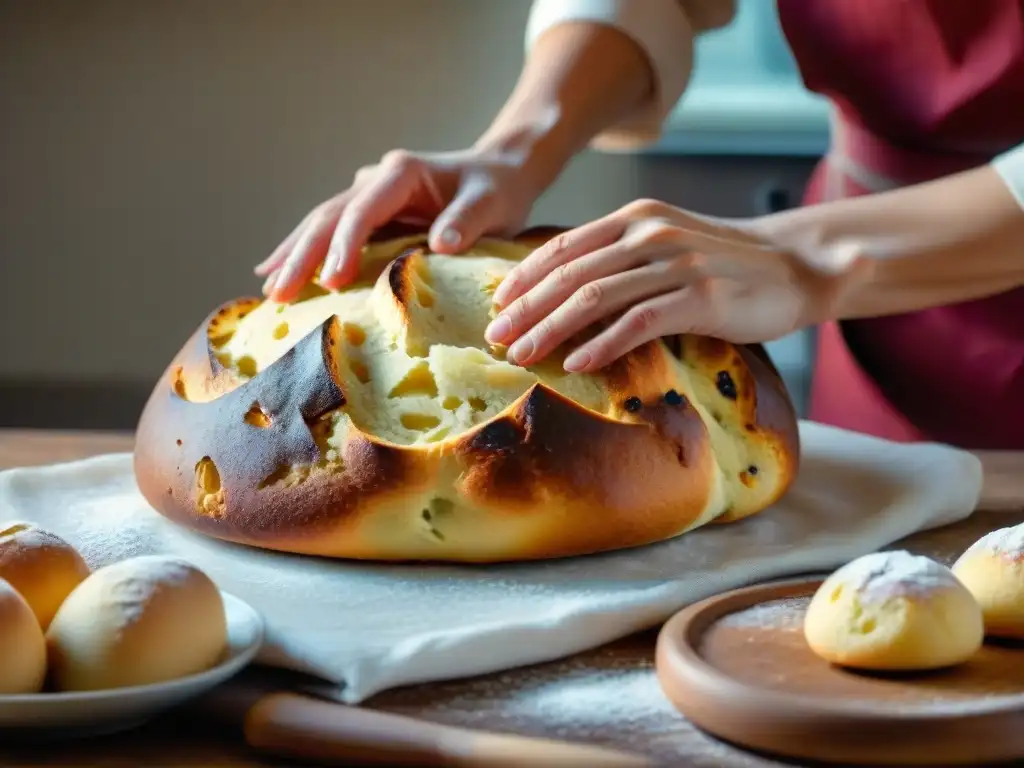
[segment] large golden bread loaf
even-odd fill
[[[423,233],[390,229],[366,246],[359,281],[339,292],[328,292],[313,282],[287,306],[257,299],[237,299],[212,312],[170,364],[144,408],[136,436],[135,469],[141,492],[160,514],[212,537],[276,550],[341,558],[483,562],[579,555],[658,542],[714,521],[734,521],[763,510],[786,492],[798,468],[797,417],[783,382],[763,349],[694,336],[671,337],[644,344],[595,375],[566,373],[561,364],[570,347],[527,369],[512,365],[484,340],[483,331],[494,314],[492,293],[512,266],[559,230],[531,230],[512,240],[484,239],[463,256],[432,254]]]

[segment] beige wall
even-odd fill
[[[268,253],[310,207],[344,186],[354,170],[392,147],[452,149],[472,140],[502,101],[519,70],[527,0],[0,0],[0,318],[3,327],[0,379],[151,380],[208,310],[223,299],[259,290],[250,266]],[[537,208],[534,219],[575,224],[636,197],[635,160],[588,154],[578,160]]]

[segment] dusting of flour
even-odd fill
[[[8,522],[3,530],[0,530],[0,541],[19,535],[17,549],[21,551],[32,550],[43,550],[49,548],[59,548],[64,546],[63,540],[50,531],[37,527],[33,523],[21,520]]]
[[[137,557],[112,564],[93,576],[102,580],[100,595],[101,604],[112,606],[121,626],[125,627],[139,620],[155,597],[164,589],[175,589],[184,585],[195,573],[195,568],[183,559],[156,555]]]
[[[833,576],[836,580],[849,586],[864,597],[876,597],[928,593],[957,586],[957,579],[947,567],[928,557],[913,554],[905,550],[874,552],[860,557],[837,570]]]
[[[546,721],[566,723],[569,727],[584,725],[600,730],[611,726],[618,727],[628,726],[630,720],[649,722],[658,714],[670,714],[673,710],[661,691],[656,675],[652,670],[640,668],[609,671],[570,681],[555,680],[538,685],[530,690],[522,692],[512,702],[512,706],[521,712]]]
[[[967,550],[968,553],[976,553],[982,550],[1001,556],[1016,559],[1024,558],[1024,523],[1015,526],[1003,528],[992,531],[982,537]]]

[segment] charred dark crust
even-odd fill
[[[155,389],[140,419],[135,457],[137,475],[144,494],[163,514],[218,535],[229,537],[281,530],[280,508],[268,507],[258,485],[283,466],[317,463],[322,458],[308,423],[344,405],[344,394],[337,380],[330,356],[339,321],[333,317],[314,330],[259,375],[208,402],[192,402],[179,396],[168,383]],[[223,514],[211,517],[197,513],[195,467],[204,458],[211,459],[218,472],[225,502]],[[305,506],[298,504],[292,506],[293,523],[316,524],[317,505]],[[269,418],[270,424],[258,427],[247,422],[244,415],[255,403]],[[194,356],[199,345],[206,346],[206,333],[196,332],[185,357]]]
[[[406,249],[393,260],[388,268],[388,283],[393,296],[400,306],[407,306],[411,301],[414,289],[411,272],[414,268],[414,259],[423,257],[424,252],[421,247],[411,247]]]
[[[469,442],[469,448],[472,452],[480,454],[500,453],[512,450],[521,442],[524,436],[523,431],[519,424],[511,418],[503,417],[492,421],[482,426],[471,438]]]
[[[523,480],[535,476],[534,447],[520,420],[509,414],[494,420],[461,439],[457,454],[460,465],[463,469],[462,491],[472,498],[475,494],[480,500],[488,496],[514,503],[527,504],[539,501],[538,489],[534,483]]]
[[[661,339],[673,357],[679,360],[682,360],[683,340],[683,336],[678,334],[664,337]]]
[[[597,415],[542,384],[535,384],[514,406],[511,413],[462,438],[457,449],[465,468],[462,492],[494,503],[512,505],[541,500],[537,496],[540,483],[550,491],[569,498],[591,499],[596,508],[605,507],[619,495],[629,496],[628,504],[655,508],[665,501],[666,490],[689,486],[678,511],[683,518],[689,505],[695,519],[706,503],[708,476],[696,465],[707,452],[708,438],[704,423],[694,409],[669,406],[659,401],[643,408],[635,423],[616,422]],[[643,476],[629,479],[621,477],[624,465]]]
[[[403,267],[408,256],[407,253],[395,259],[388,267],[388,282],[392,295],[398,304],[403,306],[407,303],[410,286],[405,279],[405,274]]]

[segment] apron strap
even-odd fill
[[[899,188],[899,181],[885,174],[870,168],[858,158],[860,146],[852,136],[848,123],[837,110],[833,108],[830,119],[832,140],[829,151],[825,158],[825,182],[824,191],[826,200],[839,200],[849,196],[846,186],[849,180],[868,193],[876,193]]]
[[[982,153],[971,153],[911,150],[876,136],[834,108],[830,116],[832,140],[829,151],[826,155],[824,189],[825,200],[836,200],[851,196],[846,186],[851,183],[859,188],[859,194],[882,192],[964,171],[990,162],[991,158],[1008,148],[1001,147]]]

